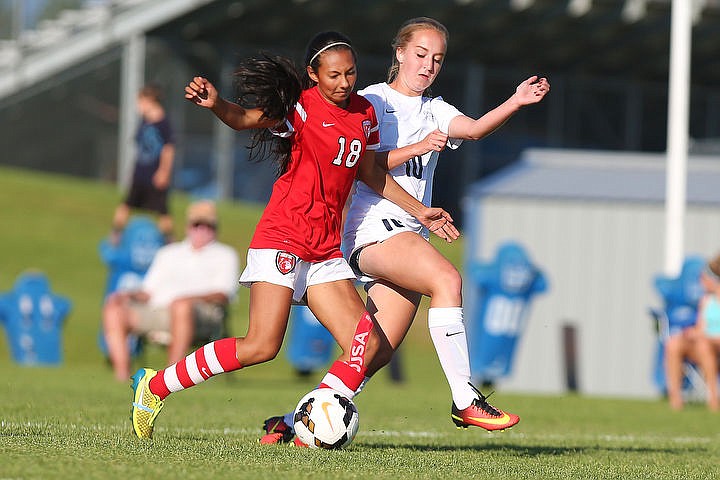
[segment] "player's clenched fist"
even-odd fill
[[[203,77],[195,76],[185,88],[185,98],[200,106],[208,108],[213,108],[217,102],[218,96],[218,92],[214,85],[205,78]]]

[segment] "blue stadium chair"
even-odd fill
[[[468,273],[473,285],[477,288],[478,304],[474,318],[468,318],[468,342],[472,375],[474,382],[481,384],[490,384],[511,373],[514,355],[518,340],[525,327],[532,299],[535,295],[547,291],[548,285],[544,273],[531,262],[524,248],[515,242],[505,242],[499,246],[495,259],[488,262],[476,262],[469,265]]]
[[[23,273],[17,278],[12,290],[0,295],[0,320],[5,328],[13,360],[22,365],[56,365],[62,363],[62,327],[72,305],[70,300],[52,292],[47,276],[41,271],[29,271]]]
[[[148,217],[138,216],[131,219],[124,230],[118,243],[114,244],[108,239],[103,240],[99,247],[100,257],[108,268],[108,275],[103,302],[112,292],[133,290],[140,287],[142,280],[159,248],[164,245],[165,240],[155,223]],[[136,356],[142,351],[142,343],[137,336],[131,335],[128,340],[132,357]],[[103,354],[108,354],[101,322],[98,337],[98,345]]]
[[[696,324],[698,304],[703,294],[703,289],[700,283],[700,274],[706,262],[701,256],[688,256],[684,261],[680,274],[676,277],[670,277],[663,275],[656,275],[653,281],[654,287],[663,300],[663,308],[650,308],[649,312],[654,324],[657,335],[657,344],[653,377],[655,385],[663,394],[667,394],[667,385],[664,366],[665,352],[665,341],[670,336]],[[706,387],[703,377],[694,364],[686,361],[684,366],[685,378],[683,384],[683,395],[688,400],[697,400],[702,401],[705,397]]]
[[[331,361],[335,348],[336,342],[330,333],[315,317],[307,306],[295,305],[291,308],[289,332],[287,346],[287,359],[299,375],[306,375],[324,367]]]

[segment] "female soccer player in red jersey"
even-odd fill
[[[247,60],[236,73],[238,104],[222,100],[212,84],[202,77],[195,77],[185,89],[187,99],[211,110],[228,125],[237,130],[256,129],[253,144],[255,154],[274,153],[278,159],[279,177],[274,185],[270,200],[256,228],[247,256],[247,265],[239,281],[250,288],[249,328],[246,337],[223,339],[209,343],[177,363],[157,372],[148,368],[141,368],[133,377],[132,424],[137,437],[151,438],[155,419],[169,394],[196,385],[214,375],[271,360],[279,351],[286,328],[291,302],[304,300],[315,315],[333,335],[343,351],[320,383],[351,396],[364,379],[368,363],[376,356],[390,356],[391,349],[382,333],[373,328],[373,322],[353,284],[355,276],[340,251],[342,210],[356,177],[413,215],[430,230],[450,241],[460,235],[443,209],[427,207],[406,192],[387,173],[387,168],[375,160],[374,151],[379,143],[377,122],[371,103],[352,92],[357,76],[355,52],[345,36],[336,32],[323,32],[309,43],[305,59],[306,70],[301,82],[291,63],[279,57],[264,56]]]

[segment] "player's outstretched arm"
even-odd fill
[[[449,131],[449,137],[469,140],[478,140],[488,135],[504,124],[510,117],[523,107],[540,102],[550,90],[550,85],[547,79],[536,76],[532,76],[518,85],[514,94],[497,107],[476,120],[463,115],[456,117],[450,122]]]
[[[185,88],[185,98],[199,106],[210,109],[223,123],[236,130],[243,130],[255,128],[267,128],[277,124],[279,119],[271,120],[273,119],[263,118],[263,112],[259,109],[246,109],[235,103],[226,100],[220,97],[217,90],[212,83],[203,77],[196,76],[188,84]]]
[[[412,215],[433,233],[450,243],[459,237],[459,232],[453,224],[453,220],[449,213],[440,208],[434,207],[427,207],[402,188],[394,179],[375,159],[375,151],[367,151],[361,160],[358,170],[358,178],[379,194],[396,204]]]

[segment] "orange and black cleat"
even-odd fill
[[[294,436],[295,436],[293,428],[285,422],[283,416],[275,416],[277,417],[272,417],[265,420],[263,426],[265,433],[259,440],[261,444],[271,444],[288,443],[292,441]]]
[[[477,426],[489,431],[501,431],[511,427],[518,423],[520,419],[517,415],[505,412],[489,404],[486,397],[471,384],[472,389],[477,393],[478,397],[474,399],[470,406],[462,410],[458,409],[453,401],[451,412],[451,417],[456,426],[460,429],[465,429],[471,426]]]

